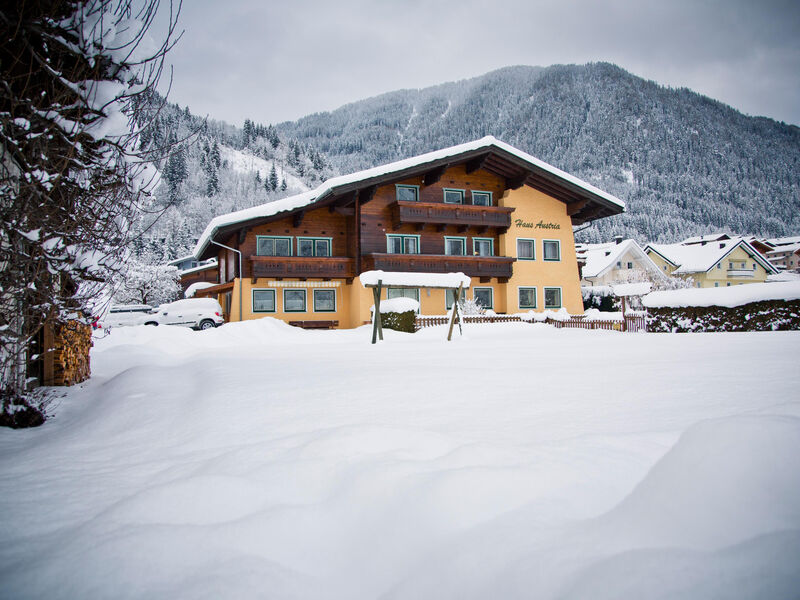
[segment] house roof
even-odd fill
[[[787,252],[791,253],[795,253],[800,251],[800,242],[793,244],[789,244],[776,247],[776,248],[766,253],[768,257],[782,255]]]
[[[775,268],[756,250],[743,238],[735,238],[728,240],[704,244],[650,244],[644,249],[654,251],[662,257],[677,267],[673,274],[678,275],[707,272],[736,248],[741,246],[747,251],[749,255],[766,269],[768,273],[776,272]]]
[[[649,271],[657,272],[660,276],[664,275],[661,271],[638,244],[634,239],[626,239],[619,243],[613,242],[598,244],[588,244],[583,246],[585,257],[585,265],[581,271],[584,278],[593,278],[602,276],[611,269],[621,257],[629,251],[644,263],[642,266]]]
[[[726,233],[716,233],[712,234],[708,234],[699,236],[695,236],[687,238],[679,243],[684,245],[701,244],[711,242],[717,242],[725,240],[731,239],[730,235]]]
[[[194,255],[202,258],[212,239],[240,229],[245,222],[253,225],[318,207],[336,204],[343,206],[354,201],[357,194],[370,198],[376,186],[423,175],[433,175],[449,166],[466,162],[470,168],[485,170],[505,178],[510,188],[529,185],[573,206],[572,218],[576,225],[599,218],[621,213],[625,208],[624,202],[580,179],[492,137],[488,136],[477,140],[327,180],[315,189],[280,200],[219,216],[211,220],[195,246]]]
[[[800,243],[800,236],[790,236],[788,237],[784,237],[767,239],[766,241],[776,247],[776,248],[781,246],[797,244]]]

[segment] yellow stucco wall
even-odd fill
[[[565,204],[545,194],[527,186],[515,190],[509,190],[499,200],[499,205],[515,207],[515,211],[512,215],[512,224],[507,233],[500,236],[498,254],[517,258],[517,239],[534,239],[535,260],[517,260],[514,264],[513,275],[502,291],[505,305],[505,312],[512,313],[529,310],[519,308],[518,287],[536,287],[537,311],[544,311],[544,287],[560,287],[562,292],[562,305],[570,314],[583,314],[583,309],[571,219],[567,214]],[[556,240],[560,242],[561,256],[559,261],[544,261],[543,240]]]

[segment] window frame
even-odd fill
[[[332,237],[318,236],[297,236],[296,241],[297,249],[296,256],[305,258],[318,257],[333,257]],[[313,241],[312,250],[313,252],[311,256],[305,256],[300,254],[300,245],[301,241]],[[328,246],[329,254],[320,256],[316,252],[316,241],[328,241]]]
[[[474,256],[495,256],[494,247],[494,238],[478,237],[473,237],[472,240],[473,247],[472,248]],[[477,254],[475,243],[476,241],[485,242],[489,242],[490,246],[490,254],[484,255]]]
[[[543,286],[544,306],[545,309],[559,309],[563,307],[563,292],[562,287],[558,286]],[[548,306],[547,301],[547,290],[558,290],[559,294],[559,301],[558,306]]]
[[[443,236],[444,242],[444,255],[449,256],[467,256],[467,248],[468,250],[467,237],[465,236]],[[452,254],[448,253],[448,240],[460,240],[463,244],[463,254]]]
[[[518,306],[520,310],[525,309],[534,309],[538,308],[538,297],[537,288],[534,286],[518,286]],[[520,293],[524,290],[533,290],[533,305],[523,305],[521,301],[521,295]]]
[[[542,250],[543,260],[547,262],[561,262],[561,241],[557,239],[542,239]],[[558,258],[546,258],[545,245],[548,243],[555,243],[557,247],[558,251]]]
[[[450,204],[457,204],[464,205],[466,196],[466,189],[450,188],[442,188],[443,196],[443,203]],[[461,198],[459,202],[447,202],[447,192],[458,192]]]
[[[490,295],[491,306],[485,306],[481,303],[481,307],[486,310],[493,310],[494,306],[494,289],[491,287],[473,287],[473,300],[477,303],[479,303],[478,297],[478,293],[482,291],[489,290]]]
[[[454,298],[457,288],[445,288],[445,310],[448,311],[452,309],[453,304],[451,302],[448,307],[449,300],[448,295],[452,294]],[[467,298],[467,293],[470,288],[468,287],[466,288],[462,288],[462,301],[465,301]]]
[[[472,205],[477,206],[493,206],[493,194],[491,191],[479,190],[471,190],[470,194],[470,198]],[[488,196],[488,204],[476,204],[474,200],[475,198],[475,194],[479,194],[483,195],[484,194]]]
[[[388,254],[398,254],[390,250],[389,243],[390,238],[401,238],[402,252],[399,254],[408,255],[416,255],[421,254],[421,234],[390,234],[386,234],[386,245]],[[411,253],[406,252],[406,238],[416,238],[417,252]]]
[[[409,200],[401,200],[399,197],[399,189],[412,189],[415,193],[415,197],[414,202],[419,202],[420,198],[420,185],[400,184],[395,184],[395,200],[397,201],[412,202]]]
[[[259,256],[279,257],[288,256],[294,256],[293,252],[294,240],[294,236],[263,235],[256,235],[256,255]],[[289,255],[263,254],[259,254],[259,245],[261,239],[283,240],[287,240],[289,245]]]
[[[318,313],[333,313],[337,312],[337,299],[336,288],[314,288],[312,291],[312,296],[313,312]],[[317,292],[333,292],[333,309],[317,309]]]
[[[283,289],[283,313],[307,313],[307,290],[304,288],[298,288],[288,287]],[[287,292],[302,292],[303,296],[303,309],[301,310],[288,309],[287,307],[286,298]]]
[[[536,261],[536,238],[516,238],[516,248],[517,260]],[[532,257],[524,257],[520,256],[519,247],[519,243],[522,242],[530,242],[532,247]]]
[[[271,288],[251,288],[251,311],[258,314],[265,313],[277,313],[277,294],[275,289]],[[271,292],[273,299],[273,310],[256,310],[255,296],[256,292]]]

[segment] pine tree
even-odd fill
[[[283,178],[280,187],[281,191],[286,191],[287,187],[287,184],[285,178]]]
[[[272,191],[276,190],[278,186],[278,177],[274,162],[273,162],[269,178],[269,184]]]

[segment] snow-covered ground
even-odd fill
[[[465,325],[465,336],[447,344],[443,326],[408,335],[385,330],[386,341],[370,346],[368,329],[308,332],[267,319],[201,332],[165,327],[116,329],[93,348],[93,378],[82,387],[68,390],[43,428],[0,432],[0,596],[4,598],[757,598],[796,598],[800,589],[800,397],[800,332],[671,335],[572,330],[527,323]]]

